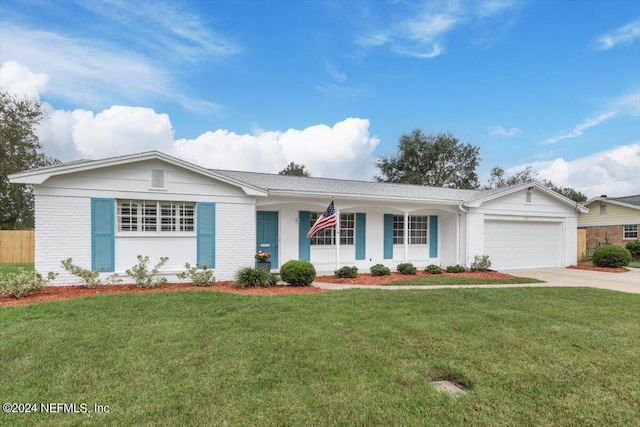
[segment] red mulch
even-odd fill
[[[630,271],[626,268],[620,267],[621,268],[599,267],[598,267],[590,265],[584,265],[581,264],[577,265],[573,265],[566,268],[574,269],[585,270],[605,272],[614,273],[624,273]]]
[[[338,278],[334,276],[320,276],[315,279],[318,282],[345,284],[378,285],[383,285],[391,282],[411,279],[421,277],[431,276],[432,275],[423,271],[419,271],[414,275],[403,275],[396,272],[392,272],[391,275],[383,276],[373,276],[368,273],[358,274],[357,278],[353,279],[345,278]],[[447,276],[469,277],[473,278],[492,279],[506,279],[512,277],[510,275],[493,271],[488,271],[484,272],[447,273],[443,271],[442,275]]]
[[[320,293],[328,291],[310,286],[300,287],[285,285],[281,285],[264,288],[257,288],[253,287],[245,288],[237,288],[235,282],[229,281],[225,282],[217,282],[208,287],[200,287],[188,284],[167,284],[155,289],[144,289],[138,288],[134,285],[105,285],[95,289],[87,289],[80,285],[68,286],[46,286],[41,289],[19,299],[9,296],[0,296],[0,306],[11,306],[34,303],[38,302],[102,294],[125,293],[137,293],[135,294],[165,291],[174,291],[197,290],[215,291],[251,295],[268,295],[299,294]]]

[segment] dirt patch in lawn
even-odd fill
[[[581,264],[577,265],[572,265],[567,268],[574,269],[587,270],[614,273],[624,273],[630,271],[626,268],[620,267],[621,268],[599,267],[598,267],[590,265],[584,265]]]
[[[251,295],[268,295],[299,294],[320,293],[329,291],[310,286],[300,287],[285,285],[279,285],[266,288],[238,288],[233,280],[225,282],[217,282],[208,287],[200,287],[188,284],[167,284],[155,289],[146,289],[138,288],[134,285],[107,285],[92,289],[88,289],[81,286],[47,286],[26,296],[17,299],[10,296],[0,296],[0,306],[12,306],[46,301],[104,294],[125,293],[133,293],[138,294],[154,292],[198,290],[224,292]]]
[[[343,284],[374,285],[383,285],[398,281],[409,280],[421,277],[429,277],[434,275],[419,270],[415,275],[403,275],[393,271],[391,275],[383,276],[373,276],[368,273],[358,274],[356,278],[352,279],[346,278],[338,278],[333,275],[316,277],[315,281],[319,282]],[[443,271],[442,276],[451,276],[472,278],[481,279],[509,279],[514,276],[494,271],[488,271],[484,272],[447,273]]]

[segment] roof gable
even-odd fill
[[[14,183],[37,184],[42,184],[51,177],[68,174],[133,163],[149,160],[159,160],[210,178],[241,188],[247,195],[260,196],[266,196],[267,193],[265,189],[215,172],[185,161],[157,151],[150,151],[141,153],[104,159],[94,160],[78,160],[51,166],[31,170],[9,175],[9,180]]]
[[[587,207],[593,203],[608,203],[628,208],[640,210],[640,195],[631,195],[633,196],[628,196],[612,198],[605,196],[596,197],[589,200],[586,203]]]

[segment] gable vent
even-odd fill
[[[156,169],[152,169],[151,172],[151,187],[154,188],[160,188],[164,189],[165,187],[165,179],[166,171],[164,170]]]

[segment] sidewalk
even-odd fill
[[[425,290],[434,289],[479,288],[521,288],[544,287],[587,287],[640,294],[640,269],[631,269],[626,273],[612,273],[562,268],[547,269],[513,270],[507,272],[513,276],[526,277],[545,281],[547,283],[518,284],[506,285],[502,284],[468,285],[401,286],[387,285],[383,286],[377,285],[355,285],[315,282],[311,285],[319,288],[332,290],[359,289],[397,290],[406,289],[421,289]]]

